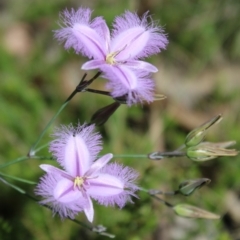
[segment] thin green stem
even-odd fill
[[[86,224],[81,222],[76,219],[72,219],[68,218],[70,220],[86,228],[91,231],[92,229],[92,227]]]
[[[117,155],[118,154],[114,155],[113,154],[113,158],[148,158],[148,155],[146,154],[123,154]]]
[[[36,141],[31,148],[28,154],[30,157],[34,155],[35,155],[35,149],[45,134],[48,129],[59,115],[62,111],[68,104],[73,97],[79,92],[83,92],[86,91],[87,86],[88,86],[97,78],[101,75],[101,72],[99,72],[95,74],[95,75],[92,79],[88,80],[85,80],[87,74],[84,74],[80,82],[77,86],[76,88],[70,95],[57,112],[48,123],[41,133]]]
[[[0,181],[2,181],[5,185],[9,186],[22,194],[26,194],[26,191],[19,187],[15,185],[10,183],[4,179],[0,177]]]
[[[150,190],[143,188],[140,187],[139,190],[142,191],[146,192],[147,193],[153,198],[154,198],[163,203],[168,207],[172,208],[173,207],[175,206],[170,203],[155,195],[156,194],[151,194],[151,190]],[[160,191],[159,190],[159,194],[165,194],[164,192]],[[158,191],[157,189],[156,191]]]
[[[67,100],[59,109],[55,115],[53,117],[48,123],[39,136],[37,140],[31,148],[28,154],[30,157],[35,155],[35,151],[34,151],[36,147],[40,141],[41,140],[48,129],[52,124],[58,116],[62,111],[68,104],[70,100]],[[74,94],[75,95],[77,92]]]
[[[152,197],[163,203],[168,207],[172,208],[175,206],[170,203],[166,201],[161,198],[154,195],[149,195]]]
[[[24,179],[16,177],[6,174],[5,174],[1,172],[0,171],[0,175],[4,177],[10,178],[16,180],[20,182],[31,184],[33,185],[37,183],[35,182]]]
[[[34,152],[36,153],[43,149],[44,149],[44,148],[49,146],[49,142],[45,144],[36,149],[35,150]]]
[[[153,152],[149,154],[127,154],[113,155],[113,158],[149,158],[153,160],[159,160],[164,158],[179,157],[185,156],[187,154],[184,152],[180,152],[174,151],[172,152]]]
[[[179,151],[184,149],[185,147],[186,149],[186,145],[184,144],[182,145],[178,148],[175,150],[173,151],[175,152],[179,152]]]
[[[161,194],[162,195],[174,195],[178,194],[178,191],[174,191],[164,192],[162,190],[150,189],[140,188],[140,190],[145,192],[151,195]]]
[[[159,194],[164,195],[168,195],[173,196],[178,194],[178,191],[174,191],[164,192],[160,190],[150,189],[149,192],[149,194],[154,195]]]
[[[149,158],[153,160],[159,160],[164,158],[179,157],[185,156],[187,154],[184,152],[180,152],[174,151],[172,152],[153,152],[149,154],[127,154],[113,155],[113,158]]]
[[[5,163],[1,165],[0,164],[0,169],[4,168],[11,165],[18,163],[31,158],[32,159],[47,160],[54,160],[54,157],[50,156],[30,156],[32,157],[28,156],[23,156],[21,157],[20,157],[9,162]]]
[[[148,158],[152,159],[153,160],[160,160],[164,158],[180,157],[185,156],[186,156],[186,153],[184,152],[173,151],[171,152],[153,152],[149,154],[148,153]]]
[[[0,169],[3,168],[4,168],[8,166],[22,161],[29,159],[29,157],[27,156],[24,156],[20,157],[9,162],[5,163],[1,165],[0,164]]]
[[[54,160],[56,159],[52,156],[33,156],[30,158],[34,159],[41,160]]]

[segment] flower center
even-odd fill
[[[126,44],[122,49],[111,53],[107,54],[106,59],[106,63],[112,65],[116,64],[117,62],[115,59],[116,56],[124,50],[127,46]]]
[[[106,57],[106,63],[112,65],[116,64],[115,55],[116,57],[119,52],[115,52],[108,54]]]
[[[85,179],[84,177],[76,177],[74,180],[74,190],[77,186],[78,189],[82,189]]]
[[[109,53],[106,57],[106,63],[112,65],[119,63],[115,60],[115,58],[116,56],[124,50],[127,46],[126,44],[123,48],[115,52]]]

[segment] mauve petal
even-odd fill
[[[110,38],[111,38],[109,29],[105,21],[105,20],[100,17],[96,17],[98,18],[95,18],[91,24],[91,27],[94,28],[103,39],[105,44],[105,48],[106,48],[108,52],[109,50]]]
[[[104,24],[106,25],[105,21],[102,17],[98,17],[92,20],[91,19],[91,15],[92,11],[88,8],[80,8],[76,12],[73,8],[70,11],[66,10],[60,15],[60,23],[61,29],[55,31],[55,37],[61,42],[65,42],[64,46],[66,49],[73,48],[76,52],[81,54],[90,58],[94,57],[95,58],[103,58],[108,48],[105,43],[106,40],[103,36],[103,28]]]
[[[73,27],[72,30],[73,33],[76,38],[80,41],[83,46],[84,51],[86,55],[91,56],[96,59],[100,59],[104,60],[106,55],[107,50],[106,48],[103,40],[95,30],[85,25],[79,24],[76,23]]]
[[[134,59],[139,53],[143,51],[149,39],[149,32],[145,30],[145,28],[140,26],[139,27],[135,27],[129,28],[129,29],[122,32],[115,37],[113,39],[111,43],[111,52],[119,52],[115,57],[117,61],[124,61],[130,59]]]
[[[140,103],[144,101],[150,102],[154,100],[153,94],[154,92],[154,82],[146,71],[139,71],[135,70],[123,65],[119,65],[117,66],[112,66],[112,70],[110,69],[105,73],[104,77],[108,79],[109,81],[106,86],[106,88],[111,90],[111,95],[115,98],[123,96],[127,97],[127,103],[129,106],[136,103]]]
[[[89,222],[92,222],[93,220],[94,214],[94,210],[92,200],[91,201],[90,197],[86,196],[87,198],[87,203],[88,201],[87,206],[88,207],[84,207],[84,211],[87,218]]]
[[[111,81],[121,83],[122,87],[122,95],[127,93],[129,91],[136,88],[137,86],[138,80],[136,75],[133,70],[128,67],[125,65],[116,65],[110,66],[112,65],[108,65],[101,69],[105,74],[103,76]]]
[[[113,156],[113,154],[107,154],[103,156],[93,163],[90,168],[85,174],[86,177],[90,177],[92,176],[102,168],[110,161]]]
[[[74,186],[73,182],[68,180],[69,179],[61,179],[57,184],[53,192],[53,195],[55,199],[59,202],[66,203],[73,202],[83,197],[81,192],[78,189],[74,190]]]
[[[42,164],[41,163],[40,168],[43,170],[48,173],[50,173],[54,175],[56,175],[54,174],[60,175],[65,178],[66,178],[71,181],[72,180],[73,182],[74,178],[66,172],[58,168],[51,165],[46,164]]]
[[[142,17],[139,17],[136,13],[132,13],[127,11],[120,16],[116,17],[113,24],[112,38],[117,40],[119,42],[118,46],[124,46],[124,42],[130,42],[130,44],[121,54],[118,55],[116,59],[121,59],[124,57],[130,59],[132,58],[137,59],[146,57],[157,53],[161,51],[161,49],[165,49],[168,43],[167,37],[162,28],[155,22],[153,20],[148,14],[148,12],[144,13]],[[131,35],[130,31],[136,34],[136,39]],[[114,50],[122,50],[117,48],[113,44]],[[131,54],[127,55],[128,53],[127,48]],[[132,44],[133,49],[129,48]],[[140,31],[144,31],[143,35]],[[139,52],[138,48],[139,46]],[[113,51],[113,49],[110,50]]]
[[[81,136],[77,135],[75,136],[71,136],[69,137],[65,147],[64,165],[66,169],[66,171],[70,173],[71,175],[75,177],[79,176],[83,176],[85,172],[89,169],[91,161],[90,160],[90,153],[85,141],[84,140]]]
[[[147,72],[157,72],[158,70],[155,66],[147,62],[143,61],[133,60],[129,60],[131,61],[127,61],[126,64],[128,66],[135,69],[140,69]]]
[[[97,178],[87,180],[91,185],[92,186],[87,189],[87,194],[89,194],[91,196],[111,196],[119,194],[123,192],[124,190],[124,182],[119,178],[109,174],[99,174]]]
[[[96,69],[100,68],[106,64],[104,60],[91,60],[89,61],[88,61],[82,65],[81,69],[85,70]]]

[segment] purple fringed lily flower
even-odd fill
[[[73,48],[76,52],[93,59],[82,65],[82,69],[88,70],[91,69],[99,69],[105,73],[105,77],[111,81],[110,86],[113,91],[113,97],[119,97],[123,95],[128,95],[128,103],[130,104],[145,100],[149,102],[153,100],[153,91],[154,85],[153,80],[147,77],[142,81],[138,81],[138,74],[147,76],[149,72],[157,72],[158,70],[155,66],[139,59],[155,54],[166,48],[168,41],[161,27],[157,26],[148,15],[146,12],[140,20],[137,14],[127,11],[121,16],[115,18],[113,25],[113,29],[111,35],[105,20],[101,17],[97,17],[91,21],[91,9],[80,8],[79,10],[64,11],[61,17],[65,27],[55,32],[56,38],[61,41],[65,41],[65,49]],[[147,20],[150,19],[150,24]]]
[[[40,202],[43,204],[50,204],[54,213],[58,213],[63,218],[69,217],[72,218],[80,211],[84,211],[89,221],[93,222],[94,211],[91,198],[95,199],[101,204],[106,206],[116,204],[120,207],[123,207],[127,201],[131,201],[131,195],[135,196],[134,192],[139,188],[133,182],[136,178],[138,174],[132,169],[115,163],[107,164],[112,158],[113,154],[107,154],[95,161],[97,155],[101,149],[100,144],[100,135],[93,132],[95,126],[82,126],[78,125],[76,129],[72,126],[62,128],[57,130],[54,135],[57,138],[50,144],[50,150],[59,163],[64,169],[64,171],[51,165],[45,164],[39,165],[47,174],[43,176],[35,191],[37,195],[43,196],[46,199]]]

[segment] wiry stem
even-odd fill
[[[80,82],[75,89],[66,100],[62,106],[61,106],[57,112],[48,123],[44,129],[41,133],[36,141],[31,148],[28,154],[29,157],[34,156],[35,152],[35,149],[40,141],[41,140],[48,129],[52,124],[65,107],[67,106],[70,101],[78,92],[82,92],[97,78],[101,75],[101,72],[98,72],[94,77],[89,80],[85,80],[87,74],[84,74]]]
[[[1,176],[15,180],[21,182],[30,184],[35,185],[36,183],[37,182],[30,181],[25,179],[12,176],[4,173],[0,172],[0,176]]]
[[[148,153],[148,158],[154,160],[160,160],[164,158],[180,157],[185,156],[186,156],[186,153],[184,152],[172,151],[174,152],[153,152],[149,154]]]
[[[4,168],[13,164],[18,163],[31,158],[32,159],[47,160],[54,160],[54,157],[50,156],[24,156],[20,157],[11,161],[8,162],[1,165],[0,164],[0,169]]]
[[[110,92],[100,90],[87,88],[86,90],[85,88],[85,91],[94,93],[107,96],[111,96],[110,93]]]
[[[159,194],[175,195],[175,193],[173,192],[165,193],[161,191],[158,191],[158,193],[151,193],[153,192],[150,192],[154,190],[149,190],[142,188],[140,188],[138,189],[147,193],[152,197],[165,204],[166,206],[171,208],[175,206],[170,203],[155,195],[156,194],[160,193]],[[157,191],[156,189],[155,191]]]
[[[11,161],[0,165],[0,169],[4,168],[10,165],[23,161],[29,159],[29,157],[27,156],[23,156],[21,157],[20,157]]]
[[[170,203],[166,201],[161,198],[156,196],[157,195],[149,195],[152,197],[165,204],[167,207],[172,208],[175,206]]]
[[[146,154],[117,154],[113,155],[113,158],[148,158],[148,155]]]
[[[148,158],[154,160],[160,160],[164,158],[180,157],[185,156],[186,156],[186,153],[184,152],[173,151],[171,152],[154,152],[147,154],[127,154],[113,155],[113,158]]]

